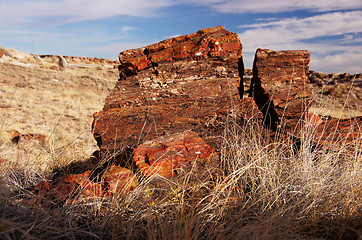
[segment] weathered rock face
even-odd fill
[[[361,133],[362,123],[362,116],[351,118],[346,119],[342,119],[332,118],[318,124],[318,126],[313,126],[312,131],[314,137],[314,141],[318,143],[318,144],[327,145],[343,144],[347,143],[351,146],[356,145],[360,146],[362,137],[362,131]]]
[[[254,99],[264,116],[264,123],[271,128],[275,130],[279,126],[288,131],[293,131],[306,111],[311,92],[306,85],[309,72],[309,66],[310,56],[309,52],[305,50],[287,51],[274,51],[266,49],[258,49],[255,56],[253,68],[253,77],[251,81],[251,89],[250,94]]]
[[[80,174],[73,174],[57,178],[50,182],[48,181],[43,182],[34,187],[32,191],[35,197],[28,203],[36,204],[44,206],[48,206],[56,204],[71,204],[80,201],[86,201],[92,198],[112,196],[117,193],[125,193],[134,189],[138,185],[137,179],[130,170],[117,166],[111,166],[105,173],[100,181],[96,182],[90,179],[91,172],[90,170]]]
[[[263,115],[262,113],[259,109],[255,101],[251,97],[247,97],[249,98],[242,99],[239,105],[238,106],[242,114],[242,118],[245,120],[249,121],[250,120],[256,120],[256,122],[262,123]]]
[[[191,131],[186,131],[186,132],[166,137],[160,137],[160,138],[145,142],[137,147],[134,152],[134,160],[136,164],[140,169],[145,177],[150,177],[156,174],[165,177],[172,177],[176,175],[179,168],[181,168],[185,165],[192,162],[199,162],[212,164],[213,159],[217,159],[217,153],[209,146],[195,133]]]
[[[216,146],[219,126],[225,123],[226,119],[231,115],[238,116],[237,110],[240,99],[240,79],[243,75],[242,46],[237,35],[219,27],[201,30],[196,33],[166,40],[143,48],[125,51],[120,53],[120,78],[111,94],[107,97],[102,111],[94,114],[93,133],[102,151],[118,151],[126,146],[134,147],[141,143],[161,136],[184,132],[186,130],[193,130],[212,146]]]
[[[147,47],[133,50],[128,50],[120,53],[119,56],[121,63],[130,63],[137,68],[138,71],[152,67],[152,63],[157,64],[167,62],[171,62],[193,60],[199,60],[205,58],[209,59],[215,57],[225,60],[230,58],[233,60],[240,58],[242,53],[241,43],[238,36],[226,30],[221,26],[217,26],[219,27],[204,29],[195,33],[178,37],[165,40]],[[147,52],[143,51],[147,48]]]

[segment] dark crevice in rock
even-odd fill
[[[102,153],[98,151],[97,156],[99,164],[100,163],[92,172],[89,177],[93,181],[97,182],[101,181],[102,177],[109,168],[114,165],[129,169],[133,172],[137,172],[138,171],[138,167],[137,166],[133,160],[133,148],[127,147],[123,149],[115,150],[111,151],[103,152]]]
[[[280,121],[280,120],[276,111],[275,112],[275,107],[268,94],[266,93],[261,84],[261,81],[258,74],[258,69],[256,65],[257,58],[256,54],[255,56],[253,66],[253,76],[251,80],[249,93],[249,97],[253,97],[253,98],[259,109],[263,114],[263,122],[264,126],[270,129],[275,130],[276,130]]]
[[[293,50],[275,51],[268,49],[257,49],[254,60],[253,67],[253,76],[251,80],[250,91],[249,96],[253,97],[259,109],[263,114],[263,121],[265,126],[273,130],[279,129],[284,131],[293,133],[299,129],[302,125],[300,123],[304,116],[304,112],[308,111],[306,104],[311,94],[310,90],[306,85],[307,78],[309,70],[309,65],[310,55],[308,51],[304,50]]]
[[[238,60],[238,71],[240,79],[240,82],[238,88],[239,93],[240,97],[240,99],[243,99],[244,91],[244,79],[243,81],[244,74],[244,70],[245,70],[243,61],[243,57],[241,56]]]
[[[123,63],[121,62],[122,63],[118,66],[119,72],[119,74],[120,80],[125,79],[134,75],[137,75],[137,68],[132,63],[128,62]]]

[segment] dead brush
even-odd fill
[[[4,203],[4,221],[21,222],[18,233],[27,232],[21,236],[48,237],[110,239],[272,239],[276,238],[285,239],[295,238],[304,239],[359,239],[361,235],[361,223],[362,187],[360,179],[362,179],[362,155],[360,146],[350,153],[347,145],[338,144],[333,150],[323,149],[313,152],[309,150],[310,130],[302,134],[300,151],[296,153],[290,143],[282,139],[278,142],[267,143],[266,138],[250,125],[240,126],[231,123],[225,131],[224,142],[221,149],[222,167],[225,177],[211,182],[191,181],[191,176],[187,174],[177,181],[163,178],[144,179],[134,191],[126,194],[119,194],[107,199],[99,199],[51,210],[41,209],[42,214],[21,221],[12,214],[14,204]],[[2,236],[9,233],[1,232]]]
[[[36,154],[19,153],[18,149],[9,147],[9,142],[2,143],[0,151],[4,158],[17,151],[20,166],[25,166],[37,173],[25,181],[14,180],[4,173],[0,201],[3,216],[0,220],[0,238],[45,239],[176,239],[360,239],[362,235],[362,158],[361,139],[357,139],[353,144],[347,143],[344,138],[338,139],[331,133],[330,139],[336,144],[312,151],[311,146],[315,127],[303,127],[300,136],[300,145],[297,152],[292,142],[287,140],[279,133],[269,136],[269,131],[251,120],[242,125],[230,120],[226,126],[219,152],[221,163],[218,170],[222,177],[198,179],[193,176],[193,167],[180,178],[170,179],[155,176],[146,180],[140,173],[136,173],[140,183],[132,192],[116,194],[107,198],[95,198],[49,209],[40,206],[29,206],[21,203],[22,196],[16,195],[10,186],[15,186],[18,191],[47,177],[46,171],[36,170],[36,163],[40,156],[46,156],[49,170],[87,159],[85,155],[69,145],[62,149],[55,148],[51,143]],[[12,166],[13,171],[18,171]]]

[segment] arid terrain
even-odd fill
[[[59,56],[43,56],[31,55],[12,50],[7,50],[10,56],[4,55],[0,60],[0,77],[1,81],[0,90],[0,101],[1,131],[17,130],[23,133],[40,133],[51,136],[50,140],[58,148],[74,144],[85,149],[96,146],[90,131],[94,113],[102,109],[105,98],[113,88],[118,78],[118,67],[119,62],[115,61],[76,57],[72,60],[68,59],[67,67],[63,69],[59,65]],[[362,115],[362,74],[351,75],[343,73],[321,73],[312,71],[309,81],[309,86],[313,89],[314,103],[310,111],[315,112],[322,116],[329,116],[343,118],[358,116]],[[252,74],[251,69],[246,69],[244,78],[245,96],[247,96]]]
[[[41,210],[37,217],[29,222],[19,214],[20,210],[15,203],[8,204],[13,193],[33,186],[56,175],[58,170],[71,171],[72,164],[87,163],[92,154],[98,149],[91,130],[93,114],[102,110],[106,98],[114,88],[119,77],[118,62],[104,59],[57,56],[38,56],[0,47],[0,163],[3,168],[0,172],[4,188],[2,192],[1,206],[8,206],[0,223],[0,239],[24,239],[57,237],[66,239],[89,238],[94,239],[163,239],[168,236],[178,236],[182,239],[229,239],[246,236],[250,239],[270,239],[263,229],[270,228],[269,234],[276,239],[286,239],[280,234],[285,227],[286,235],[298,239],[333,239],[329,234],[340,229],[359,228],[359,224],[353,221],[362,201],[356,176],[360,176],[361,156],[360,146],[353,154],[352,160],[346,160],[346,170],[339,171],[344,167],[331,168],[345,155],[345,149],[335,152],[327,151],[324,157],[318,157],[318,167],[304,160],[309,153],[281,156],[288,161],[300,160],[300,164],[295,167],[280,164],[272,160],[269,165],[259,159],[275,159],[280,157],[279,150],[266,153],[270,149],[259,146],[255,136],[250,137],[246,132],[241,131],[225,140],[225,152],[220,153],[225,159],[238,158],[243,160],[231,167],[235,172],[226,177],[221,184],[213,188],[207,183],[193,184],[189,178],[175,184],[175,188],[163,197],[153,197],[165,189],[150,190],[148,185],[142,185],[122,201],[115,197],[106,208],[101,201],[88,205],[80,205],[56,209],[58,219],[50,220],[53,213]],[[322,73],[311,71],[307,84],[312,90],[313,105],[308,111],[318,114],[322,120],[330,118],[350,118],[362,115],[362,74]],[[26,134],[41,134],[45,136],[45,141],[18,142],[14,144],[14,132]],[[245,68],[244,83],[244,97],[248,96],[252,70]],[[356,194],[348,198],[342,190],[329,190],[336,186],[333,177],[346,183],[341,188],[347,188],[346,192]],[[356,239],[362,232],[354,229],[336,235]],[[225,226],[233,218],[241,226],[239,234],[234,234],[235,226]],[[241,139],[247,135],[255,146],[245,146]],[[244,181],[253,183],[238,192],[234,187],[244,185]],[[283,174],[286,169],[292,170],[296,180]],[[347,227],[333,228],[330,224],[342,224],[345,218]],[[291,230],[296,224],[301,226],[296,236]],[[242,207],[244,220],[238,218],[238,207]],[[246,193],[259,200],[251,204]],[[145,202],[146,211],[138,200],[142,198]],[[266,220],[260,225],[256,224],[263,216]],[[217,228],[217,234],[209,235],[213,228]],[[157,226],[158,231],[154,236],[152,226]],[[293,205],[289,207],[279,207],[289,202]],[[259,215],[255,212],[262,207],[263,213]],[[241,148],[246,149],[247,154],[238,152]],[[312,182],[312,177],[325,176]],[[36,210],[25,209],[27,215]],[[300,199],[314,198],[318,200],[305,201]],[[243,199],[239,206],[234,199]],[[330,198],[325,198],[324,193],[330,193]],[[50,225],[48,232],[42,230]],[[235,194],[228,195],[225,189]],[[349,200],[342,206],[337,204]],[[259,178],[263,173],[267,178]],[[306,208],[300,210],[298,204]],[[121,221],[125,226],[117,226]],[[180,221],[175,224],[170,221]],[[201,229],[201,233],[194,233]]]
[[[0,60],[0,120],[1,140],[3,144],[9,141],[13,130],[17,130],[21,133],[30,133],[43,134],[47,136],[47,145],[54,151],[63,151],[67,149],[81,155],[88,156],[97,148],[91,133],[92,114],[102,109],[105,98],[114,86],[118,76],[117,63],[109,60],[103,62],[97,59],[84,59],[80,58],[68,59],[68,63],[66,68],[59,67],[59,56],[45,56],[41,57],[26,54],[13,50],[8,50]],[[15,153],[9,150],[4,153],[4,158]]]

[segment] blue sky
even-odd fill
[[[326,72],[347,72],[351,73],[362,72],[362,0],[202,0],[73,0],[0,0],[0,45],[29,53],[67,55],[117,59],[118,53],[123,50],[145,46],[175,36],[189,34],[204,28],[222,25],[228,30],[239,34],[242,43],[245,66],[251,68],[255,50],[259,48],[267,48],[275,50],[298,49],[308,49],[311,53],[310,70]]]

